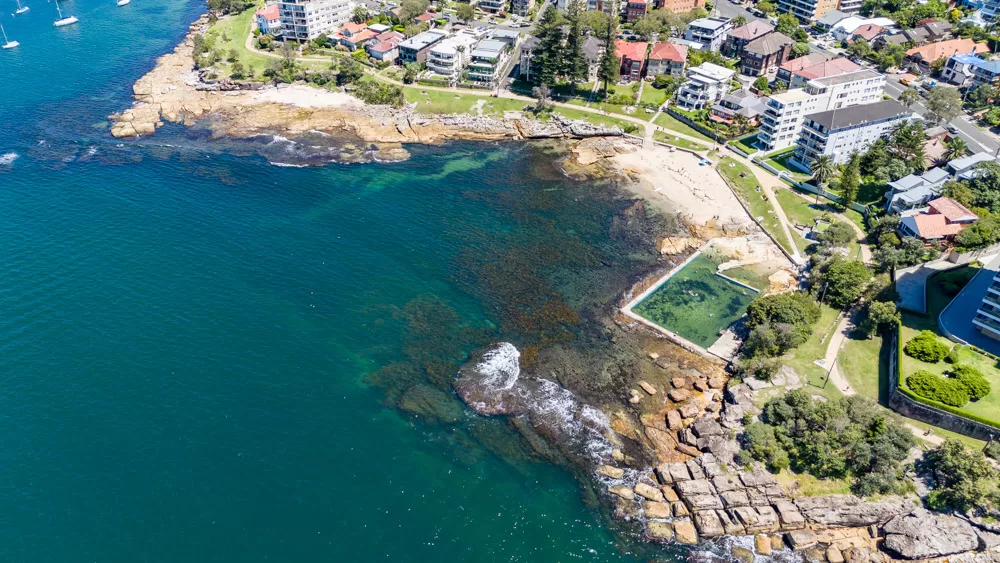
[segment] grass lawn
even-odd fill
[[[654,122],[658,126],[687,135],[696,138],[700,139],[708,143],[713,143],[712,139],[678,120],[665,112],[661,112],[656,118]]]
[[[651,104],[660,105],[666,101],[667,97],[664,91],[653,87],[650,83],[646,83],[643,87],[639,102]]]
[[[734,140],[729,143],[749,155],[756,153],[759,149],[753,147],[753,143],[755,143],[757,139],[757,135],[755,134]]]
[[[838,363],[843,374],[851,386],[859,395],[879,401],[882,405],[887,404],[890,392],[889,385],[887,356],[882,352],[882,340],[879,336],[869,340],[859,335],[851,335],[838,357]]]
[[[630,121],[600,114],[592,113],[586,111],[563,107],[556,107],[553,111],[562,115],[569,119],[580,120],[587,121],[589,123],[607,126],[617,126],[626,132],[640,126]],[[525,103],[521,102],[522,106]]]
[[[792,498],[799,497],[818,496],[834,494],[850,494],[850,483],[845,479],[819,479],[807,473],[794,473],[789,469],[785,469],[775,476],[778,481],[785,489]]]
[[[776,196],[778,202],[791,222],[795,224],[812,226],[818,218],[829,212],[833,220],[838,220],[839,211],[824,199],[817,207],[813,200],[806,199],[789,189],[777,189]],[[858,241],[853,241],[848,244],[848,256],[852,258],[859,257],[860,247]],[[807,240],[796,232],[794,236],[801,251],[805,252],[805,247],[811,246],[813,242]]]
[[[454,92],[446,92],[421,88],[419,85],[403,87],[406,102],[417,103],[416,111],[419,113],[438,114],[467,113],[479,113],[472,109],[482,102],[482,114],[487,115],[493,115],[500,114],[505,111],[521,111],[527,103],[521,100],[498,98]]]
[[[654,132],[654,140],[673,146],[696,151],[706,151],[709,147],[687,139],[678,137],[658,130]]]
[[[827,370],[812,362],[825,357],[829,339],[836,326],[839,311],[828,306],[822,304],[820,318],[814,327],[812,335],[807,341],[781,358],[782,363],[794,369],[807,385],[803,389],[812,394],[821,395],[829,399],[836,399],[843,396],[841,391],[832,383],[826,384]]]
[[[746,203],[752,216],[790,253],[795,252],[786,237],[776,213],[772,202],[759,189],[759,183],[751,170],[743,164],[729,157],[725,157],[717,164],[717,169],[741,200]]]
[[[811,178],[810,174],[804,173],[797,168],[790,165],[789,161],[793,155],[793,151],[786,151],[775,156],[769,156],[765,161],[777,170],[787,172],[792,179],[798,182],[803,182],[807,181]]]

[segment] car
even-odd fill
[[[905,78],[901,79],[900,80],[900,84],[906,86],[910,86],[912,83],[913,82],[909,79]]]
[[[952,125],[948,125],[947,124],[946,129],[949,133],[953,135],[957,135],[959,132],[958,128]]]
[[[816,45],[817,48],[821,49],[825,49],[827,48],[827,44],[823,42],[817,42]]]

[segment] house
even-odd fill
[[[533,81],[532,66],[532,57],[533,51],[541,41],[536,37],[532,36],[526,39],[521,43],[519,55],[518,73],[518,77],[522,80],[529,82]]]
[[[973,54],[988,53],[989,49],[986,43],[976,43],[970,38],[964,38],[938,42],[910,49],[906,53],[906,59],[914,67],[922,72],[928,72],[932,63],[940,59],[946,59],[961,54]]]
[[[349,22],[343,25],[332,38],[336,42],[353,51],[359,48],[366,42],[376,37],[377,33],[373,30],[369,29],[366,24]]]
[[[469,30],[463,30],[430,46],[427,52],[426,64],[428,70],[436,74],[448,77],[452,80],[457,80],[465,69],[470,64],[473,48],[480,42],[480,37],[475,33]]]
[[[730,88],[730,82],[735,75],[735,71],[715,64],[706,62],[696,67],[689,68],[687,72],[687,80],[678,91],[677,103],[681,108],[689,110],[697,110],[713,104],[724,96]]]
[[[398,57],[398,45],[406,38],[403,34],[393,31],[389,31],[378,34],[373,40],[366,43],[365,48],[370,57],[382,61],[395,61]]]
[[[428,30],[403,41],[398,44],[399,62],[404,65],[411,62],[422,63],[426,62],[428,52],[432,46],[444,39],[446,35],[443,31],[433,30]]]
[[[844,56],[839,58],[830,59],[814,65],[806,67],[791,73],[791,79],[789,85],[792,88],[805,86],[810,81],[820,79],[834,78],[840,76],[850,75],[865,69]]]
[[[886,209],[889,214],[898,214],[924,205],[928,202],[940,196],[945,183],[951,179],[951,175],[944,169],[935,167],[930,169],[919,175],[911,174],[888,184],[889,190],[884,194],[887,201]]]
[[[490,14],[494,14],[507,10],[507,0],[480,0],[476,3],[476,7]]]
[[[646,0],[628,0],[625,5],[626,22],[630,23],[635,21],[646,15],[648,10],[648,5]]]
[[[780,65],[775,80],[783,82],[787,85],[791,82],[793,73],[826,61],[830,58],[826,54],[819,52],[815,52],[787,61]]]
[[[598,68],[600,63],[600,59],[604,51],[603,42],[592,36],[588,35],[585,39],[581,47],[584,57],[588,64],[588,81],[596,81]]]
[[[874,25],[883,28],[888,32],[897,31],[899,27],[894,20],[882,17],[872,18],[866,18],[858,16],[852,16],[842,20],[832,27],[830,32],[836,41],[841,42],[847,41],[854,35],[856,31],[864,26]]]
[[[805,116],[815,113],[873,103],[881,101],[886,78],[877,72],[859,67],[857,71],[808,80],[803,87],[792,89],[782,93],[771,95],[767,102],[767,109],[761,117],[757,143],[763,150],[774,151],[793,146],[799,138]]]
[[[634,81],[642,78],[645,69],[646,53],[649,44],[645,42],[628,42],[616,39],[615,44],[616,52],[620,61],[620,74],[623,80],[630,80]]]
[[[977,84],[995,84],[1000,76],[1000,61],[995,60],[984,61],[975,66],[973,70],[973,81]]]
[[[888,30],[884,27],[871,23],[860,26],[853,32],[850,38],[852,42],[862,39],[870,43],[888,34]]]
[[[311,41],[324,34],[330,35],[353,17],[354,4],[352,0],[280,0],[278,4],[283,38],[300,42]]]
[[[940,197],[927,203],[927,207],[906,211],[901,214],[899,230],[905,235],[916,237],[926,241],[935,240],[949,240],[970,224],[974,223],[979,217],[959,202],[947,197]]]
[[[276,36],[280,36],[282,31],[282,27],[278,4],[272,4],[255,11],[255,19],[256,27],[261,34]]]
[[[535,0],[512,0],[511,5],[511,9],[514,14],[521,16],[527,16],[531,12],[535,5]]]
[[[839,10],[832,10],[825,13],[814,21],[813,26],[822,32],[829,32],[837,23],[850,16],[850,14]]]
[[[795,15],[801,22],[809,22],[817,20],[827,13],[838,9],[839,5],[838,0],[778,0],[778,11],[782,13],[789,13]]]
[[[741,116],[746,119],[748,123],[755,124],[759,121],[759,117],[765,112],[767,107],[765,99],[759,97],[747,89],[742,89],[723,95],[719,102],[713,105],[711,111],[711,118],[726,123],[731,123]]]
[[[702,45],[701,50],[711,51],[715,52],[719,51],[726,38],[728,32],[732,27],[731,20],[727,18],[710,17],[693,20],[690,24],[684,35],[684,39],[696,42]]]
[[[878,102],[831,110],[805,116],[791,163],[801,170],[810,171],[813,161],[820,155],[828,155],[837,165],[846,162],[852,153],[865,151],[875,140],[887,136],[894,128],[912,117],[912,112],[895,100],[885,100]]]
[[[950,57],[941,72],[941,79],[951,84],[958,86],[964,86],[972,82],[975,68],[986,61],[976,55],[968,54],[958,54]]]
[[[972,155],[952,160],[947,164],[947,168],[956,180],[967,180],[973,178],[978,174],[976,167],[985,162],[992,162],[997,161],[995,157],[988,153],[977,153]]]
[[[508,54],[511,48],[511,43],[492,38],[481,41],[472,51],[468,69],[468,80],[484,83],[493,86],[500,77],[500,73],[508,59]]]
[[[435,18],[435,14],[428,12],[426,12],[414,18],[414,23],[420,24],[425,23],[429,25]]]
[[[647,62],[647,67],[646,74],[651,77],[663,74],[667,74],[673,76],[681,76],[683,75],[687,57],[687,47],[667,42],[669,43],[657,43],[652,46]]]
[[[774,27],[763,20],[755,20],[745,25],[737,28],[728,32],[721,51],[724,56],[732,58],[739,58],[741,55],[745,46],[750,42],[774,31]]]
[[[744,48],[741,57],[741,73],[748,76],[756,76],[769,73],[775,67],[780,65],[786,61],[790,55],[794,40],[779,32],[772,32],[748,43]]]
[[[926,31],[930,40],[933,41],[940,41],[952,35],[953,26],[950,22],[931,19],[928,21],[923,20],[919,23],[920,27]]]

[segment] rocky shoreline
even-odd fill
[[[428,115],[416,113],[410,104],[399,109],[368,105],[346,94],[304,85],[268,86],[260,83],[206,82],[195,67],[193,37],[207,29],[209,24],[207,14],[192,24],[186,37],[173,51],[159,58],[154,68],[133,85],[135,102],[132,107],[111,116],[111,134],[118,139],[150,135],[167,122],[191,125],[207,117],[213,136],[243,138],[264,134],[297,135],[318,131],[354,141],[361,146],[356,152],[371,155],[373,160],[390,161],[405,159],[408,155],[402,145],[409,143],[435,144],[451,140],[491,141],[537,139],[579,139],[604,136],[622,136],[621,130],[556,117],[544,123],[513,111],[502,117],[466,115]]]

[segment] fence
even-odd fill
[[[725,143],[731,139],[712,131],[671,107],[666,110],[668,114],[710,138],[714,139],[718,142]]]

